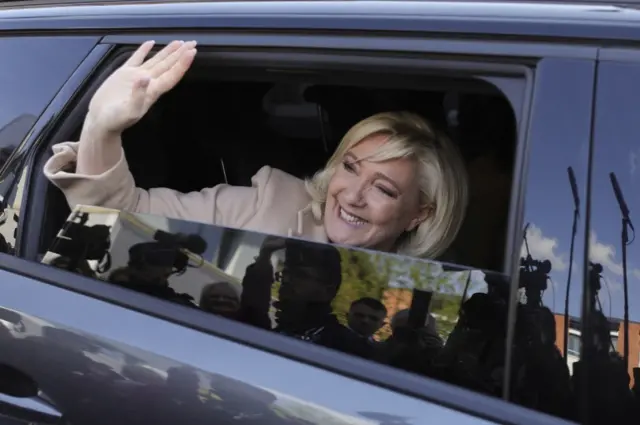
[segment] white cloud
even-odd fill
[[[640,269],[633,269],[632,272],[633,276],[638,279],[640,280]]]
[[[613,245],[605,244],[598,242],[595,232],[592,232],[590,238],[590,261],[601,264],[603,268],[618,276],[622,275],[623,270],[622,268],[622,264],[615,261],[616,249]]]
[[[559,244],[557,239],[544,236],[541,229],[532,224],[531,224],[527,232],[527,238],[530,252],[533,258],[541,261],[546,259],[551,262],[553,271],[565,270],[567,267],[567,263],[564,259],[564,255],[560,254],[556,252]],[[524,243],[521,250],[521,257],[525,257],[527,253]]]
[[[603,282],[602,283],[602,284],[607,286],[607,288],[603,287],[600,293],[605,292],[610,292],[612,293],[621,292],[623,288],[622,282],[612,278],[607,278],[605,277]]]

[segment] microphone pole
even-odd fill
[[[574,209],[572,229],[568,275],[567,279],[564,309],[563,343],[563,353],[565,357],[565,361],[568,362],[568,345],[569,315],[569,306],[570,286],[572,274],[572,270],[574,247],[575,239],[577,231],[577,224],[579,216],[579,208],[580,202],[576,180],[572,167],[568,167],[567,171],[569,179],[574,202]]]
[[[627,246],[629,242],[628,233],[628,227],[630,227],[635,235],[635,230],[629,216],[629,210],[623,196],[616,177],[615,173],[611,172],[610,175],[611,184],[622,215],[622,227],[621,238],[622,258],[623,278],[624,300],[624,359],[625,369],[628,370],[629,342],[629,324],[628,301],[627,257]]]

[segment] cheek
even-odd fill
[[[334,196],[344,189],[347,184],[345,176],[338,170],[333,176],[329,182],[327,191],[329,196],[330,197]]]
[[[369,208],[369,216],[372,223],[376,225],[386,225],[401,221],[404,215],[403,212],[404,209],[400,202],[388,199],[383,199],[379,196],[371,196],[368,201],[367,204]]]

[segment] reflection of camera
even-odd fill
[[[527,304],[532,305],[541,305],[541,300],[542,292],[547,289],[547,283],[548,275],[552,269],[551,262],[548,260],[538,261],[540,260],[534,260],[529,254],[526,258],[521,258],[520,265],[520,272],[519,287],[524,288],[527,296]]]
[[[50,251],[71,259],[70,267],[73,269],[76,265],[72,264],[85,260],[101,260],[106,257],[110,248],[110,227],[106,225],[85,226],[89,217],[89,213],[79,213],[66,223],[61,236],[57,237]]]
[[[187,250],[197,255],[201,255],[207,250],[207,243],[202,237],[196,234],[171,233],[159,230],[153,236],[156,241],[162,244],[169,245]]]

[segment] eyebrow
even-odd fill
[[[373,175],[378,178],[386,181],[392,185],[398,193],[402,194],[402,191],[394,180],[382,173],[378,172],[377,172]],[[349,157],[355,161],[356,162],[360,162],[367,159],[359,159],[356,155],[351,152],[347,152],[344,157]]]

